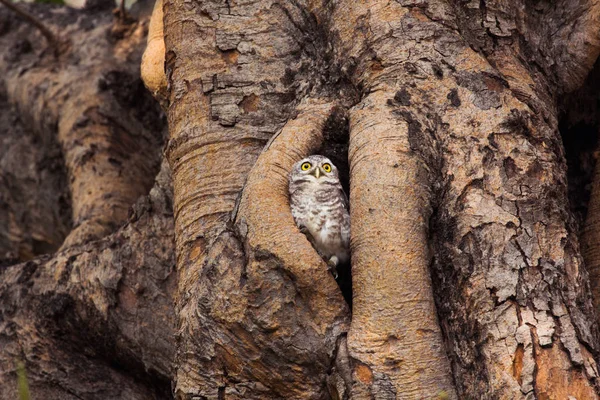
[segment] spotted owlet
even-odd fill
[[[312,155],[295,163],[289,177],[290,204],[293,217],[301,232],[305,234],[316,250],[327,262],[333,273],[337,277],[336,266],[349,260],[350,221],[347,198],[340,183],[337,169],[328,158],[318,155]]]

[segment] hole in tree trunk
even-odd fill
[[[347,196],[349,195],[350,186],[349,173],[348,151],[349,139],[349,122],[345,110],[338,107],[330,116],[326,122],[323,132],[324,139],[323,144],[318,153],[329,158],[338,169],[341,184]],[[346,301],[352,310],[352,287],[351,264],[350,260],[346,263],[337,267],[338,277],[337,282]]]
[[[564,146],[568,169],[568,192],[571,210],[581,231],[586,217],[592,186],[592,182],[596,161],[598,148],[598,134],[600,126],[600,63],[597,62],[581,88],[574,92],[563,97],[559,104],[559,128]]]

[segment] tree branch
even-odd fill
[[[36,375],[36,386],[41,387],[52,379],[59,379],[65,387],[77,391],[96,382],[84,372],[66,378],[53,375],[55,361],[49,356],[40,357],[49,360],[48,364],[37,364],[32,360],[39,356],[38,350],[50,355],[57,347],[65,350],[59,354],[64,363],[62,370],[73,370],[78,365],[98,363],[100,370],[109,371],[111,363],[119,363],[128,372],[122,376],[148,382],[151,390],[170,392],[170,382],[174,375],[175,349],[173,338],[175,334],[175,315],[172,304],[175,274],[174,268],[173,220],[170,208],[171,202],[170,176],[166,163],[151,194],[136,204],[131,222],[119,231],[102,240],[22,264],[14,265],[0,271],[0,332],[10,338],[16,325],[15,345],[25,346],[24,355],[30,358],[40,373]],[[8,390],[10,377],[0,368],[0,388]],[[107,381],[104,390],[115,390],[111,382]],[[82,357],[78,364],[67,359]],[[6,391],[0,389],[0,398],[5,398]],[[0,352],[0,360],[11,355]]]
[[[102,237],[112,232],[126,220],[129,207],[150,189],[159,166],[163,119],[159,107],[144,89],[139,78],[139,63],[144,42],[143,25],[139,25],[137,33],[115,43],[107,33],[113,23],[112,15],[94,16],[94,26],[99,27],[85,34],[72,35],[71,57],[65,58],[63,67],[57,68],[55,62],[39,62],[35,68],[19,69],[24,57],[3,57],[0,61],[0,68],[7,72],[0,78],[5,84],[9,100],[18,108],[22,120],[40,137],[55,135],[60,145],[69,177],[69,188],[71,196],[73,228],[63,243],[62,249]],[[59,26],[64,15],[60,14],[48,18]],[[82,14],[83,11],[65,8],[65,13]],[[0,53],[9,52],[10,46],[0,45]],[[10,33],[0,38],[6,44],[11,38]],[[92,57],[88,54],[89,48],[94,48],[96,56]],[[84,16],[75,20],[83,21],[90,16]],[[86,63],[80,63],[80,59],[87,59]]]
[[[26,21],[34,26],[41,32],[48,42],[50,46],[54,48],[56,52],[59,47],[59,42],[56,36],[38,19],[34,16],[13,3],[9,0],[0,0],[0,3],[4,5],[8,8],[14,12]]]

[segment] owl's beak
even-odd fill
[[[321,175],[321,171],[319,167],[318,167],[316,168],[315,168],[313,172],[311,174],[315,176],[318,179]]]

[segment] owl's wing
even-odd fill
[[[296,224],[301,233],[303,233],[307,238],[312,245],[315,246],[315,241],[304,221],[303,214],[297,207],[292,207],[292,214],[294,221]]]
[[[316,248],[316,242],[314,238],[307,227],[303,226],[300,226],[299,228],[300,232],[304,234],[307,238],[311,244],[312,246]]]
[[[339,188],[341,193],[342,203],[343,205],[346,210],[349,210],[349,202],[348,197],[345,192],[341,184]]]

